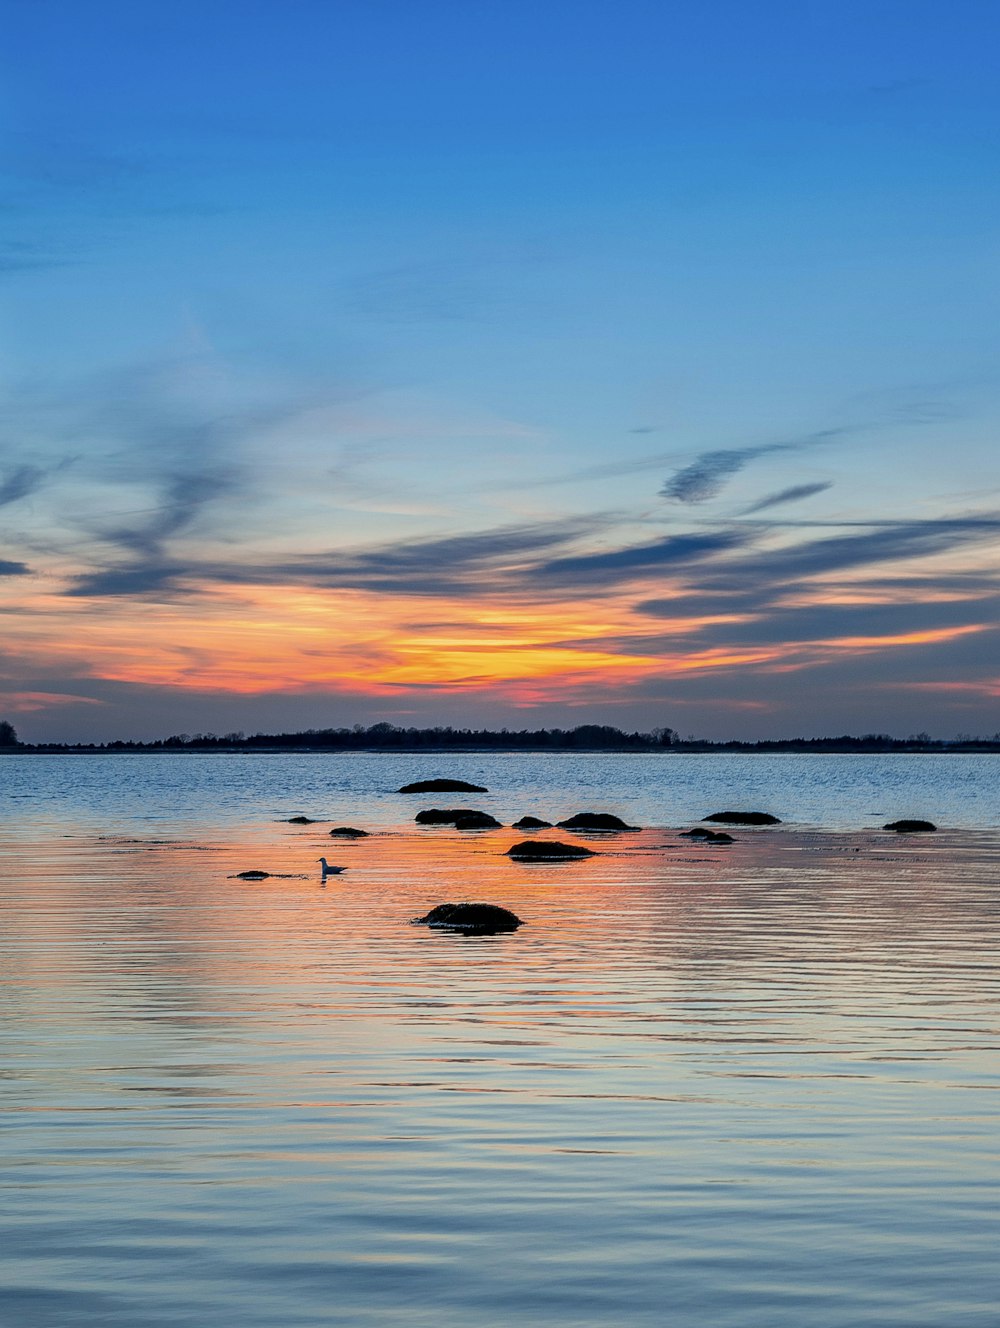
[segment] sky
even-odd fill
[[[992,0],[377,0],[7,0],[0,100],[4,184],[0,260],[3,427],[0,436],[0,712],[26,741],[82,741],[371,724],[538,727],[596,722],[720,739],[879,732],[947,737],[1000,731],[1000,319],[1000,84],[996,78],[1000,11]]]

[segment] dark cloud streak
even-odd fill
[[[826,491],[832,487],[832,481],[823,481],[792,486],[767,496],[745,509],[746,514],[752,514],[791,502],[800,501]]]
[[[673,535],[650,543],[603,552],[559,558],[535,567],[531,579],[542,583],[569,585],[585,590],[600,585],[615,584],[641,575],[659,572],[665,569],[703,563],[721,553],[727,553],[744,546],[751,537],[741,532],[726,531],[717,533]]]
[[[36,491],[44,483],[47,472],[39,466],[24,463],[8,473],[0,483],[0,507],[14,503]]]
[[[765,455],[795,451],[820,445],[857,431],[863,426],[845,425],[817,431],[802,438],[739,448],[721,449],[703,452],[691,463],[676,472],[660,491],[660,496],[686,504],[701,503],[718,496],[729,480],[753,461]]]
[[[409,541],[367,549],[344,550],[274,561],[267,564],[223,564],[194,559],[188,562],[153,558],[152,550],[144,561],[126,566],[116,566],[80,577],[67,593],[74,595],[134,595],[165,592],[188,593],[200,583],[237,585],[264,584],[294,584],[329,589],[356,589],[387,593],[466,598],[483,596],[485,578],[498,589],[508,587],[534,568],[541,553],[573,541],[593,528],[593,522],[568,521],[551,525],[512,526],[478,534],[443,537],[435,540]]]

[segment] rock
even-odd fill
[[[261,880],[269,878],[271,874],[265,871],[259,870],[246,870],[235,875],[235,879],[252,880]]]
[[[355,839],[363,837],[368,837],[369,833],[364,830],[348,826],[341,826],[330,830],[329,833],[332,837]]]
[[[770,825],[781,824],[780,819],[766,812],[747,812],[725,811],[712,814],[703,818],[703,820],[728,824],[745,825]]]
[[[489,904],[463,902],[465,903],[445,903],[432,908],[425,916],[412,920],[417,924],[425,924],[433,928],[457,931],[467,934],[488,934],[515,930],[524,923],[516,914],[502,907]]]
[[[583,812],[556,823],[561,828],[584,832],[591,831],[606,833],[622,831],[636,830],[640,828],[629,825],[616,816],[604,813]]]
[[[459,780],[443,778],[437,778],[412,783],[401,787],[397,792],[405,794],[427,792],[469,792],[484,793],[489,791],[484,787]]]
[[[551,828],[551,823],[529,815],[525,815],[511,827],[523,830],[536,829]]]
[[[481,811],[477,811],[456,818],[454,825],[457,830],[478,830],[500,828],[502,823],[487,813]]]
[[[687,831],[680,832],[681,835],[705,842],[728,844],[735,842],[732,836],[725,832],[717,832],[700,826]]]
[[[287,823],[294,824],[306,825],[315,823],[314,819],[301,815],[299,816],[294,816],[288,819]]]
[[[507,850],[507,855],[516,861],[535,862],[546,862],[572,860],[595,856],[594,851],[582,846],[553,840],[532,840],[519,842]]]
[[[937,830],[937,826],[933,823],[925,820],[913,819],[903,819],[883,825],[883,829],[894,831],[898,833],[927,832],[933,832]]]
[[[419,824],[431,825],[438,824],[454,824],[461,819],[478,817],[488,815],[476,809],[464,808],[453,808],[451,809],[428,809],[418,812],[414,819]]]

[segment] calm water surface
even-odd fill
[[[717,1325],[735,1328],[995,1328],[1000,1319],[997,1212],[998,920],[996,757],[172,757],[0,758],[0,890],[4,1043],[0,1322],[13,1328],[337,1325]],[[486,807],[502,819],[609,809],[651,828],[598,843],[592,860],[541,868],[506,859],[512,830],[470,834],[413,826],[413,812],[437,801],[394,794],[404,780],[438,772],[481,780],[493,793],[445,800]],[[407,925],[431,904],[466,897],[506,904],[528,921],[516,934],[471,940]],[[739,834],[732,847],[694,845],[675,830],[724,805],[771,809],[790,827]],[[279,820],[299,812],[374,830],[370,839],[331,845],[327,824],[294,827]],[[945,829],[929,837],[885,835],[877,826],[901,815],[928,815]],[[322,886],[314,861],[322,853],[349,869]],[[256,884],[232,878],[251,866],[281,874]]]

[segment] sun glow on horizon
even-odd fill
[[[37,595],[8,638],[8,647],[40,673],[138,685],[250,696],[266,692],[394,695],[408,690],[494,693],[520,707],[559,699],[573,705],[585,693],[609,695],[647,679],[757,670],[766,673],[794,672],[848,652],[900,649],[946,641],[985,630],[982,624],[918,631],[740,645],[710,644],[702,635],[707,629],[754,622],[755,614],[683,613],[673,619],[636,613],[636,592],[552,602],[516,602],[510,595],[450,598],[295,586],[215,584],[167,599],[103,599],[100,616],[93,613],[93,601],[50,593]],[[26,712],[73,701],[65,686],[46,701],[46,693],[11,690],[10,709]]]

